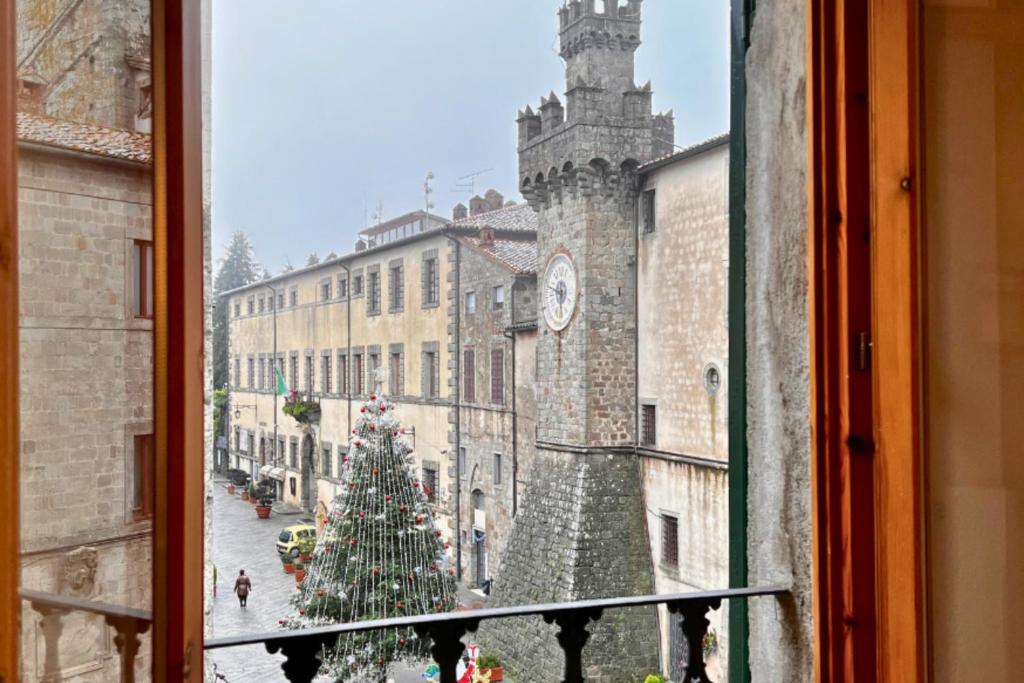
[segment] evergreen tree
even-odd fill
[[[314,252],[309,255],[306,262],[306,267],[316,265],[320,263],[320,257]]]
[[[224,256],[220,259],[214,283],[214,291],[216,306],[213,316],[213,382],[215,389],[226,386],[229,378],[228,347],[228,323],[230,315],[228,300],[221,297],[224,292],[256,282],[261,272],[261,267],[254,259],[252,246],[244,232],[238,231],[232,235],[231,240],[225,248]]]
[[[454,610],[456,606],[454,568],[449,565],[446,552],[449,546],[432,519],[428,498],[416,476],[412,452],[391,404],[372,395],[356,422],[341,473],[343,489],[334,502],[316,546],[304,580],[293,600],[298,615],[280,622],[291,629]],[[418,639],[412,627],[342,635],[324,658],[324,671],[339,681],[385,682],[390,662],[415,661],[429,658],[429,643]]]

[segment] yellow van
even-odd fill
[[[308,524],[297,524],[285,528],[281,531],[276,544],[279,554],[295,557],[299,556],[298,542],[303,539],[310,538],[315,540],[316,536],[316,527]]]

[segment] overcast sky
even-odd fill
[[[493,187],[516,201],[516,111],[553,89],[561,97],[565,89],[563,64],[557,53],[557,0],[219,0],[214,4],[213,87],[213,214],[215,258],[233,230],[243,230],[250,236],[258,259],[276,273],[287,262],[300,267],[309,253],[348,252],[367,215],[381,202],[385,219],[424,207],[423,182],[426,172],[433,171],[435,212],[450,217],[451,208],[470,194],[455,192],[462,176],[490,168],[476,180],[477,193]],[[655,111],[675,109],[677,144],[685,146],[728,130],[728,2],[724,0],[646,0],[637,69],[637,82],[653,81]]]

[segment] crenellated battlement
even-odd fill
[[[672,113],[653,114],[653,89],[650,81],[639,86],[634,81],[635,51],[640,44],[642,0],[568,0],[558,10],[562,55],[566,62],[566,89],[564,103],[553,91],[542,97],[538,108],[526,107],[517,116],[521,188],[535,206],[544,206],[556,197],[600,195],[610,188],[617,193],[618,181],[614,176],[606,176],[604,169],[618,169],[638,164],[671,152],[674,141],[674,118]]]

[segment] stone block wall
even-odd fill
[[[152,320],[133,318],[131,251],[135,239],[152,240],[151,172],[146,166],[22,145],[19,162],[19,226],[21,361],[21,489],[22,587],[134,607],[150,605],[151,565],[151,522],[133,519],[134,435],[153,433],[152,394],[153,358]],[[90,680],[112,680],[119,666],[110,628],[83,613],[68,616],[60,642],[62,676]],[[23,614],[23,680],[39,680],[44,654],[45,630],[40,615],[26,607]],[[148,635],[136,665],[141,677],[148,666]]]
[[[497,576],[491,606],[530,604],[643,594],[653,591],[637,460],[597,451],[585,454],[538,450],[532,467],[529,490],[525,496]],[[654,608],[610,611],[589,629],[592,634],[583,655],[586,680],[622,683],[658,670],[657,622]],[[516,680],[550,683],[560,682],[562,654],[555,638],[557,627],[544,624],[539,616],[482,624],[478,637],[483,646],[498,653]]]

